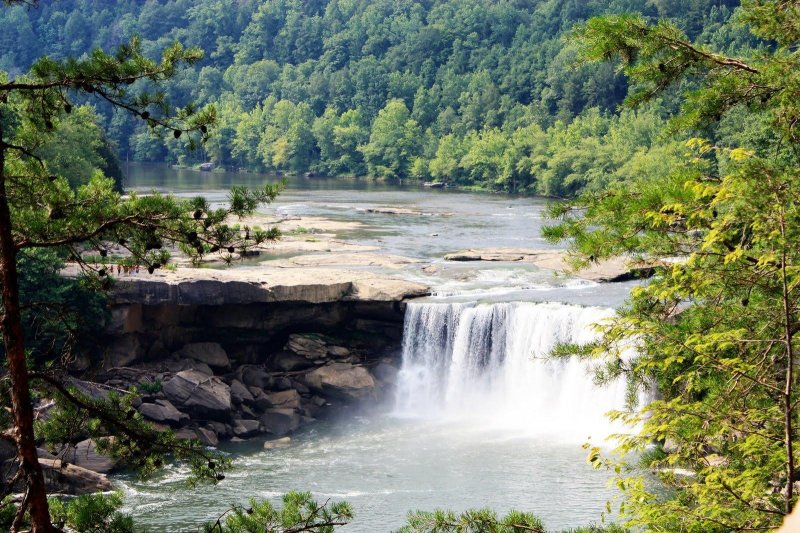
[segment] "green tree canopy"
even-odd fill
[[[553,206],[553,215],[562,221],[546,231],[552,240],[568,240],[583,262],[622,254],[655,264],[657,274],[650,284],[637,288],[617,318],[603,327],[605,340],[590,350],[564,349],[591,357],[614,357],[597,372],[600,380],[626,376],[633,392],[657,386],[660,395],[633,412],[616,414],[632,423],[633,435],[622,436],[621,451],[641,454],[639,464],[620,465],[602,458],[595,447],[589,458],[597,466],[615,466],[623,498],[618,511],[634,526],[655,531],[750,531],[775,529],[796,504],[800,478],[797,461],[798,421],[797,333],[800,315],[800,190],[798,122],[800,105],[794,95],[800,76],[798,2],[745,1],[737,17],[758,37],[774,43],[744,57],[730,57],[692,40],[666,20],[652,25],[636,14],[592,19],[576,31],[582,55],[591,60],[619,59],[634,88],[628,103],[638,105],[691,78],[693,88],[685,92],[681,113],[671,125],[686,136],[737,116],[751,122],[735,138],[741,146],[723,146],[695,138],[685,145],[685,162],[651,175],[631,176],[575,203]],[[654,483],[642,471],[654,474],[661,483]]]
[[[363,153],[370,174],[381,177],[406,179],[410,174],[411,161],[420,148],[421,131],[416,121],[411,118],[409,110],[402,100],[396,99],[390,101],[378,114],[373,124],[368,143],[359,147],[358,150]]]

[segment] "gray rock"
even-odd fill
[[[211,342],[203,342],[201,343],[194,343],[185,345],[182,349],[177,352],[177,357],[192,359],[202,362],[213,368],[227,368],[231,365],[227,354],[220,344]]]
[[[322,338],[318,335],[310,334],[291,334],[285,348],[290,351],[295,353],[308,359],[318,359],[324,357],[327,353],[327,349],[326,344]]]
[[[277,439],[266,441],[264,444],[264,449],[267,450],[282,448],[287,447],[291,445],[291,437],[282,437]]]
[[[208,364],[199,361],[193,360],[183,360],[183,364],[180,371],[187,370],[194,370],[202,373],[208,376],[213,376],[214,372]]]
[[[297,390],[293,389],[288,389],[288,390],[272,393],[267,396],[271,404],[276,408],[299,409],[301,398]]]
[[[351,327],[363,334],[370,334],[380,336],[389,339],[400,340],[402,337],[402,331],[396,327],[396,324],[392,322],[384,320],[375,320],[359,318],[351,322]]]
[[[144,350],[137,334],[126,334],[116,339],[106,350],[104,354],[104,367],[107,369],[118,367],[126,366],[140,359],[144,354]]]
[[[680,446],[675,440],[669,437],[664,441],[662,448],[665,453],[670,454],[676,453],[680,450]]]
[[[198,439],[198,435],[196,431],[192,429],[187,428],[183,428],[175,433],[176,438],[184,440],[193,440]]]
[[[271,362],[271,368],[273,368],[277,371],[286,372],[291,372],[308,368],[314,365],[306,358],[289,351],[283,351],[274,355]]]
[[[86,469],[103,474],[112,471],[116,465],[115,461],[111,458],[97,452],[95,443],[92,439],[87,439],[76,444],[74,447],[70,446],[60,454],[61,458],[67,462]]]
[[[259,416],[255,410],[249,406],[244,404],[240,406],[240,411],[242,415],[240,418],[256,419]]]
[[[302,395],[308,394],[311,391],[304,384],[298,381],[293,380],[292,383],[292,388]]]
[[[189,420],[189,416],[177,409],[172,403],[167,400],[156,400],[155,403],[142,403],[139,407],[139,412],[145,417],[155,422],[164,423],[174,426],[178,426],[182,425]]]
[[[142,305],[133,305],[131,306],[116,306],[112,307],[108,323],[106,328],[109,333],[119,334],[129,333],[142,330]]]
[[[38,458],[51,459],[58,459],[58,457],[52,453],[46,450],[41,448],[36,448]]]
[[[313,390],[324,395],[328,395],[347,400],[362,400],[376,395],[376,384],[374,378],[365,368],[347,363],[334,363],[318,368],[306,375],[306,384]]]
[[[150,347],[147,353],[148,360],[155,361],[161,361],[167,359],[170,355],[163,342],[161,339],[156,339]]]
[[[262,390],[258,390],[258,393],[255,395],[253,404],[254,408],[261,412],[273,407],[268,395]]]
[[[206,427],[210,430],[214,432],[217,436],[222,438],[229,437],[233,435],[232,430],[229,426],[220,422],[210,421]]]
[[[250,391],[242,382],[236,379],[233,379],[230,384],[231,396],[234,403],[238,405],[245,403],[253,403],[254,398]]]
[[[163,370],[170,373],[175,373],[187,370],[196,370],[210,376],[214,375],[213,370],[205,363],[192,359],[186,359],[175,357],[171,357],[163,362],[162,365]]]
[[[273,380],[272,376],[262,368],[251,366],[240,367],[241,375],[240,381],[242,381],[247,387],[256,387],[262,389],[267,389],[271,388]]]
[[[68,368],[71,372],[76,373],[82,373],[87,370],[92,366],[93,362],[91,358],[85,354],[75,354],[72,359],[68,364]]]
[[[311,401],[315,406],[320,407],[324,406],[328,403],[325,399],[319,396],[312,396]]]
[[[351,353],[349,349],[339,346],[328,346],[327,353],[334,357],[340,358],[344,357],[348,357]]]
[[[401,302],[406,299],[429,294],[430,290],[426,285],[371,273],[325,268],[288,268],[259,270],[239,269],[182,269],[175,273],[165,272],[160,276],[119,279],[113,289],[113,298],[118,305],[133,304],[168,307],[186,306],[235,305],[258,303],[288,302],[294,304],[300,302],[313,304],[346,301],[360,301]]]
[[[261,418],[261,422],[268,433],[279,436],[282,436],[295,430],[300,426],[301,419],[298,413],[292,409],[268,409]]]
[[[273,384],[271,388],[274,390],[279,390],[279,391],[291,389],[292,387],[292,381],[288,378],[284,377],[274,378]]]
[[[185,411],[192,415],[220,420],[229,419],[232,406],[230,387],[218,378],[209,376],[194,370],[181,371],[163,386],[163,391],[168,399],[179,406]]]
[[[241,438],[248,438],[257,435],[260,431],[261,423],[257,420],[249,420],[239,419],[234,421],[233,430],[235,436]]]
[[[216,433],[212,430],[207,428],[197,428],[196,431],[198,439],[206,446],[216,447],[220,443]]]
[[[73,495],[81,495],[114,490],[113,486],[105,475],[72,464],[64,465],[60,460],[42,459],[39,462],[43,470],[48,493],[57,493]],[[14,474],[9,472],[9,476]]]

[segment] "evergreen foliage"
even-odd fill
[[[513,511],[500,519],[495,512],[489,509],[471,509],[459,514],[450,511],[414,512],[408,514],[408,524],[398,532],[402,533],[425,533],[429,532],[446,533],[529,533],[547,533],[541,520],[530,514]]]
[[[122,503],[122,495],[117,492],[108,495],[101,494],[80,496],[74,499],[66,501],[55,499],[50,500],[50,511],[53,522],[60,527],[67,527],[83,533],[135,533],[133,518],[118,511]]]
[[[282,497],[283,507],[277,508],[267,500],[259,501],[251,499],[247,508],[235,506],[214,522],[206,524],[204,528],[205,533],[260,533],[264,532],[285,533],[298,533],[306,531],[318,533],[332,533],[337,527],[346,525],[353,517],[353,511],[347,503],[339,502],[319,504],[310,493],[289,492]]]

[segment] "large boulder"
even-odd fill
[[[308,359],[312,360],[324,358],[327,354],[328,350],[324,339],[318,335],[312,334],[291,334],[286,345],[286,349]]]
[[[232,404],[230,387],[218,378],[204,374],[195,370],[187,370],[178,373],[164,385],[163,391],[169,400],[191,415],[220,420],[226,420],[230,418]]]
[[[214,375],[214,371],[207,364],[197,360],[181,358],[176,355],[168,358],[159,362],[155,368],[161,372],[177,373],[186,370],[196,370],[201,372],[210,376]]]
[[[306,358],[289,351],[283,351],[273,355],[270,366],[277,371],[286,372],[292,372],[305,369],[313,366],[313,362]]]
[[[80,495],[111,491],[114,487],[105,475],[71,464],[66,464],[59,460],[39,458],[39,462],[42,467],[48,493],[55,493],[73,495]]]
[[[253,403],[253,407],[258,411],[262,412],[269,408],[273,407],[268,395],[262,390],[254,388],[250,390],[255,392],[253,395],[254,399]]]
[[[287,390],[293,388],[293,382],[290,378],[286,377],[278,377],[273,380],[271,389],[281,391]]]
[[[237,370],[236,374],[238,379],[244,383],[247,387],[254,387],[260,389],[267,389],[271,388],[273,381],[272,376],[261,367],[249,365],[242,365]]]
[[[229,367],[230,361],[227,354],[220,344],[212,342],[188,343],[175,354],[181,358],[192,359],[204,363],[213,368],[225,369]]]
[[[216,433],[212,430],[207,428],[197,428],[196,432],[198,440],[206,446],[216,447],[220,443]]]
[[[345,347],[339,346],[327,346],[328,354],[334,357],[339,358],[343,358],[348,357],[351,353],[349,349]]]
[[[231,396],[235,404],[239,405],[243,403],[251,403],[254,401],[254,397],[248,388],[240,381],[236,379],[233,379],[230,384]]]
[[[198,439],[198,435],[195,430],[187,427],[188,428],[183,428],[175,432],[175,438],[182,440],[194,440]]]
[[[257,435],[260,431],[261,423],[257,420],[238,419],[234,421],[233,430],[235,436],[241,438],[248,438]]]
[[[71,464],[99,473],[107,473],[114,469],[115,465],[115,461],[111,458],[97,452],[96,445],[93,440],[88,439],[78,443],[73,447],[71,446],[61,454],[62,459]]]
[[[301,418],[299,414],[293,409],[284,409],[276,408],[274,409],[268,409],[261,418],[261,422],[266,432],[278,436],[282,436],[295,430],[300,426]]]
[[[266,441],[263,446],[265,450],[269,450],[283,448],[287,447],[291,445],[291,437],[282,437],[275,439]]]
[[[127,334],[118,338],[111,344],[107,348],[104,354],[104,367],[107,369],[126,366],[136,361],[145,355],[145,351],[137,334]]]
[[[288,390],[272,393],[268,395],[268,399],[273,407],[278,408],[299,409],[301,398],[297,390],[293,389],[288,389]]]
[[[180,426],[189,421],[188,415],[178,410],[172,403],[167,400],[158,399],[153,403],[142,403],[138,409],[143,416],[153,421],[166,424],[173,426]]]
[[[317,368],[305,376],[306,383],[311,389],[324,395],[328,395],[347,400],[362,400],[376,395],[376,381],[366,368],[346,363],[334,363]]]
[[[233,436],[232,427],[229,425],[214,421],[209,421],[206,426],[206,429],[212,431],[216,434],[218,438],[228,438]]]

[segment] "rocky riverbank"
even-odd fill
[[[101,337],[102,365],[80,357],[72,364],[73,385],[93,396],[109,390],[135,390],[134,406],[144,418],[161,428],[174,430],[179,438],[196,439],[208,446],[262,438],[267,449],[286,445],[289,435],[303,426],[340,411],[373,404],[382,399],[393,386],[398,371],[405,305],[408,300],[430,293],[427,286],[369,272],[316,268],[219,269],[186,269],[118,279],[111,293],[111,319]],[[97,453],[93,441],[87,440],[60,449],[41,450],[40,460],[49,473],[48,482],[51,492],[81,494],[112,488],[104,474],[114,471],[114,463]],[[0,460],[13,457],[14,449],[0,450]],[[48,404],[39,405],[40,416],[47,416]]]
[[[464,250],[445,255],[445,261],[467,262],[480,261],[519,262],[530,263],[541,269],[550,270],[560,274],[569,274],[582,279],[598,282],[618,282],[651,277],[655,267],[664,263],[646,263],[622,257],[595,262],[578,269],[572,267],[569,254],[563,250],[518,248],[485,248]]]
[[[209,446],[217,446],[220,441],[239,441],[259,436],[282,437],[338,408],[356,406],[364,401],[378,401],[393,384],[397,371],[396,355],[388,345],[381,351],[340,335],[338,339],[319,333],[291,333],[281,350],[265,354],[261,361],[246,363],[232,359],[219,342],[190,343],[164,358],[147,358],[98,372],[93,378],[116,389],[135,385],[140,394],[134,404],[143,416],[156,424],[174,429],[179,437],[197,439]]]
[[[93,379],[120,388],[135,383],[143,392],[138,410],[152,421],[178,429],[183,436],[196,437],[210,445],[226,439],[241,439],[263,434],[280,437],[315,419],[328,407],[378,399],[390,384],[396,371],[406,300],[429,294],[423,285],[367,272],[309,268],[287,270],[274,268],[218,270],[196,269],[162,273],[145,279],[120,281],[114,290],[112,315],[102,369],[94,371]]]

